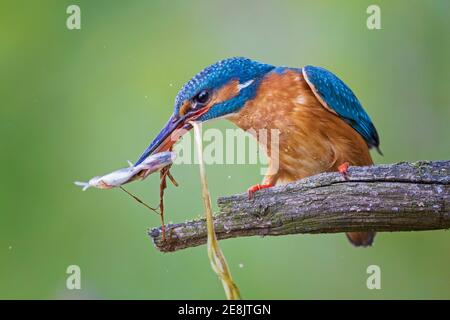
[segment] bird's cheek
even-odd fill
[[[191,111],[191,103],[189,101],[185,101],[181,106],[180,108],[179,115],[181,117],[185,116],[189,111],[190,109]]]
[[[214,94],[213,101],[212,105],[221,103],[231,99],[239,94],[239,87],[238,89],[239,81],[237,80],[233,80],[224,85]]]

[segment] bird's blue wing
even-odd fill
[[[364,138],[369,147],[376,147],[379,152],[379,136],[371,120],[350,88],[334,74],[324,68],[312,66],[305,66],[302,70],[305,79],[320,102],[330,111],[336,114],[349,124],[353,128]]]

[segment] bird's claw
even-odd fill
[[[259,184],[252,186],[247,190],[248,198],[248,199],[252,199],[254,195],[254,193],[262,189],[273,187],[273,185],[271,184]]]
[[[345,180],[348,180],[348,175],[349,177],[348,170],[349,166],[350,166],[349,162],[345,162],[343,163],[338,167],[338,171],[342,174]]]

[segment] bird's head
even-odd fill
[[[175,98],[174,111],[172,115],[165,126],[147,148],[136,163],[136,165],[140,163],[151,154],[168,150],[183,134],[192,128],[189,122],[194,121],[202,122],[227,116],[237,112],[244,106],[246,102],[254,98],[258,87],[261,80],[265,74],[274,68],[274,66],[257,62],[246,58],[236,57],[223,60],[209,66],[197,74],[184,85]]]

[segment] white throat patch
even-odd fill
[[[255,81],[252,79],[245,82],[246,83],[238,84],[237,86],[239,91],[240,91],[245,88],[252,84]]]

